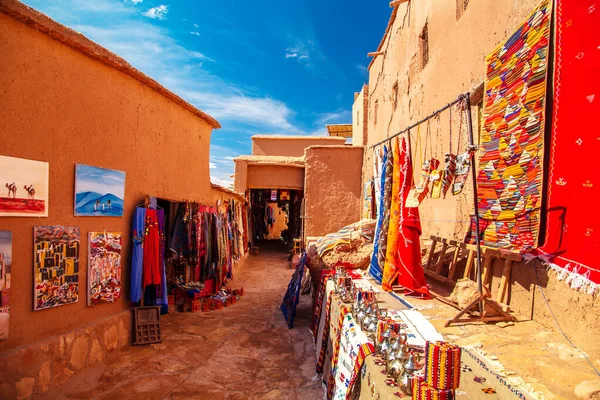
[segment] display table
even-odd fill
[[[335,399],[358,398],[362,400],[374,399],[378,400],[400,398],[411,399],[412,397],[401,392],[397,385],[385,373],[385,364],[382,359],[368,351],[364,358],[357,363],[355,359],[347,358],[348,351],[340,350],[340,342],[344,342],[343,347],[347,346],[341,333],[345,317],[347,324],[354,321],[351,312],[351,304],[342,302],[339,296],[333,293],[334,282],[330,280],[326,283],[316,331],[317,373],[320,373],[325,392],[329,389],[327,399]],[[457,397],[469,399],[507,399],[511,398],[526,399],[525,394],[509,386],[504,379],[490,370],[474,351],[463,348],[461,360],[461,386],[456,393]],[[426,341],[438,341],[444,339],[421,313],[415,310],[405,301],[400,301],[391,294],[382,291],[378,285],[370,280],[363,278],[353,280],[354,284],[367,290],[371,288],[376,292],[380,309],[387,309],[390,314],[404,322],[403,332],[407,333],[409,346],[414,349],[421,349]],[[344,378],[348,379],[348,385],[356,397],[350,396],[350,389],[345,396],[338,383],[332,386],[332,374],[338,371],[338,381],[340,377],[339,370],[350,371],[353,364],[362,366],[354,373],[349,373]],[[373,343],[366,339],[372,349]]]

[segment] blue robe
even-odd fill
[[[146,209],[142,207],[137,207],[135,211],[132,230],[133,230],[133,245],[131,271],[131,302],[139,303],[143,295],[142,277],[143,271],[143,241],[145,226]]]
[[[384,204],[384,191],[386,171],[387,155],[387,149],[384,145],[384,153],[382,159],[380,182],[381,182],[380,188],[379,203],[377,206],[377,223],[374,238],[374,248],[369,269],[369,274],[381,285],[383,275],[382,268],[379,264],[378,258],[379,242],[378,238],[382,233],[382,228],[384,216],[383,210]]]

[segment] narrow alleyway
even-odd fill
[[[242,270],[228,286],[234,288],[243,287],[245,293],[240,302],[223,310],[201,313],[171,313],[163,318],[164,343],[144,347],[128,347],[97,366],[75,376],[64,385],[44,394],[42,399],[211,399],[321,399],[323,394],[318,382],[311,382],[315,372],[315,357],[312,340],[308,328],[310,312],[310,296],[302,296],[294,329],[288,330],[279,307],[293,271],[289,266],[287,255],[272,246],[261,246],[260,256],[249,256]]]

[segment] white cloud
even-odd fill
[[[217,167],[217,165],[213,162],[209,162],[209,168],[212,169],[216,169]]]
[[[214,176],[211,176],[211,182],[220,186],[233,190],[233,186],[234,184],[233,179],[229,178],[222,178]]]
[[[192,25],[197,28],[199,27],[199,25],[195,23]]]
[[[290,49],[286,49],[285,59],[286,58],[296,58],[298,57],[298,53]]]
[[[198,36],[200,36],[200,33],[199,32],[191,31],[190,34]]]
[[[368,68],[364,65],[360,64],[356,64],[355,67],[357,69],[361,76],[365,77],[363,78],[368,78]]]
[[[149,18],[162,20],[165,19],[166,15],[168,12],[168,6],[166,5],[159,5],[159,6],[151,8],[149,10],[141,14]]]
[[[346,124],[344,123],[350,124],[352,123],[351,119],[352,115],[350,110],[339,109],[335,111],[327,113],[318,114],[318,119],[316,123],[319,124]]]
[[[130,3],[135,4],[135,5],[143,2],[143,0],[128,0]]]

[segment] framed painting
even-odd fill
[[[78,227],[55,226],[34,226],[34,307],[35,311],[78,302],[79,284],[79,263],[80,241],[80,231]]]
[[[45,162],[6,156],[0,156],[0,179],[1,189],[5,192],[0,192],[0,216],[33,217],[48,217],[49,164]]]
[[[123,217],[125,183],[125,172],[121,171],[90,166],[82,164],[76,164],[75,181],[74,215],[79,216],[104,216]]]
[[[0,340],[7,339],[9,332],[10,295],[11,281],[12,249],[12,231],[0,231]]]
[[[87,306],[93,306],[97,304],[113,302],[120,298],[121,290],[121,259],[122,239],[121,232],[89,232],[88,282],[88,287]]]

